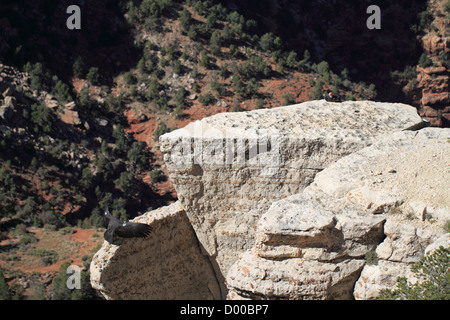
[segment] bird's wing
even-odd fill
[[[125,238],[137,238],[146,237],[151,233],[152,229],[149,225],[140,223],[126,222],[125,224],[118,226],[115,230],[115,234],[120,237]]]
[[[114,228],[109,228],[105,231],[104,235],[104,239],[110,243],[113,243]]]

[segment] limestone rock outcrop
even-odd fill
[[[90,268],[92,286],[101,293],[107,299],[133,300],[138,299],[221,299],[220,290],[214,273],[209,261],[204,255],[183,209],[180,204],[177,202],[171,205],[146,213],[134,219],[135,222],[146,223],[152,227],[152,234],[147,238],[139,238],[125,239],[122,245],[113,245],[105,241],[102,247],[94,256]]]
[[[238,113],[219,114],[190,124],[160,137],[161,147],[170,178],[178,194],[179,202],[135,218],[154,227],[154,235],[147,239],[128,239],[119,247],[105,243],[91,263],[91,283],[109,299],[224,299],[375,299],[383,289],[394,286],[397,276],[413,276],[408,267],[438,245],[448,245],[449,241],[444,236],[449,218],[450,180],[448,168],[450,129],[422,128],[422,121],[413,107],[400,104],[364,102],[329,103],[322,101],[311,102],[280,108]]]
[[[330,103],[322,100],[271,109],[264,109],[247,112],[218,114],[193,123],[160,137],[161,147],[169,177],[201,243],[220,269],[215,271],[225,276],[239,255],[252,245],[257,224],[262,214],[268,209],[272,202],[300,192],[313,181],[316,174],[340,158],[368,146],[384,135],[403,130],[420,127],[422,121],[413,107],[404,104],[363,101],[358,102]]]
[[[414,132],[400,132],[379,141],[373,145],[341,159],[316,175],[315,181],[301,193],[273,203],[271,207],[260,219],[254,246],[241,256],[227,274],[228,297],[234,299],[258,299],[262,298],[283,299],[376,299],[383,289],[394,287],[398,276],[404,276],[415,281],[409,266],[423,257],[425,251],[429,251],[441,245],[448,246],[447,224],[450,219],[450,175],[448,169],[450,129],[436,129],[429,128]],[[439,215],[428,215],[425,220],[417,217],[410,204],[422,200],[425,208],[432,208],[430,212],[440,212]],[[375,258],[369,264],[365,257],[370,251]]]

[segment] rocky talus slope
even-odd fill
[[[449,207],[442,199],[449,199],[448,168],[449,132],[444,129],[421,129],[422,121],[413,107],[401,104],[368,102],[329,103],[324,101],[313,101],[291,106],[247,112],[220,114],[195,122],[161,137],[160,141],[165,163],[180,200],[177,204],[149,212],[137,219],[153,225],[166,224],[167,231],[146,239],[129,239],[120,247],[105,243],[91,263],[91,282],[105,297],[113,299],[146,298],[163,299],[167,298],[292,299],[374,299],[383,286],[390,285],[394,279],[382,284],[386,277],[360,276],[370,271],[363,257],[370,251],[376,251],[380,259],[378,274],[398,274],[390,268],[394,266],[407,272],[409,264],[420,259],[426,247],[443,235]],[[167,245],[178,250],[163,250]],[[437,192],[419,191],[433,188]],[[173,285],[156,285],[156,281]],[[177,283],[180,273],[184,281]],[[181,249],[181,242],[189,251]],[[435,165],[426,166],[428,160]]]

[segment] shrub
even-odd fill
[[[114,181],[115,186],[119,189],[125,194],[129,194],[133,187],[134,183],[134,177],[132,173],[124,171],[125,172],[121,172],[120,177]]]
[[[200,61],[200,65],[203,67],[208,67],[209,63],[209,59],[205,50],[202,50],[201,53]]]
[[[163,172],[159,169],[155,169],[149,172],[150,182],[152,183],[156,183],[164,181],[165,177]]]
[[[169,129],[163,121],[160,121],[154,133],[154,140],[157,141],[161,135],[162,135],[171,131],[171,129]]]
[[[137,82],[137,78],[130,72],[128,72],[124,74],[123,78],[126,84],[129,85],[136,84]]]
[[[84,75],[84,70],[85,68],[84,63],[81,57],[79,55],[74,62],[73,64],[72,71],[73,69],[73,74],[75,77],[82,78]]]
[[[67,102],[72,100],[72,96],[71,96],[69,87],[64,83],[60,80],[58,80],[54,88],[53,87],[53,92],[58,98],[60,100],[64,102]]]
[[[0,270],[0,300],[10,300],[11,298],[11,294],[8,286],[6,282],[5,278],[1,269]]]
[[[34,249],[29,251],[29,254],[40,257],[40,261],[46,266],[53,264],[57,262],[58,255],[56,251],[40,248],[38,249]]]
[[[329,73],[330,69],[328,62],[324,61],[321,61],[317,66],[317,71],[322,75]]]
[[[284,107],[286,105],[291,105],[295,103],[295,99],[291,96],[293,95],[287,94],[283,94],[282,99],[283,97],[283,103]]]
[[[261,109],[263,108],[265,103],[264,100],[260,99],[259,98],[256,102],[256,109]]]
[[[413,265],[411,269],[419,281],[413,284],[408,281],[405,277],[398,277],[396,286],[393,290],[389,289],[385,290],[380,296],[380,299],[385,300],[450,300],[450,259],[449,261],[450,248],[444,248],[442,246],[431,254],[425,256],[418,262]]]
[[[378,263],[378,257],[375,251],[373,250],[368,252],[367,252],[365,256],[365,260],[367,265],[377,265]]]
[[[265,33],[261,38],[259,44],[262,50],[267,51],[271,51],[275,46],[275,37],[273,33],[269,32],[267,33]]]
[[[99,72],[98,74],[99,69],[96,67],[91,67],[88,72],[86,76],[86,79],[93,85],[98,85],[99,83]]]
[[[446,13],[450,13],[450,0],[446,0],[448,1],[443,5],[443,9]]]
[[[432,60],[428,57],[426,53],[424,53],[420,56],[419,61],[419,66],[424,67],[424,68],[431,67],[433,64]]]
[[[46,133],[50,133],[52,130],[53,125],[55,121],[55,116],[51,109],[44,105],[39,105],[35,104],[31,106],[32,111],[31,114],[31,121]]]
[[[42,64],[38,62],[32,66],[28,63],[25,67],[25,71],[29,73],[30,77],[30,87],[33,89],[37,90],[41,90],[46,89],[45,83],[49,80],[50,76],[44,69],[43,65]]]
[[[288,55],[286,59],[286,64],[288,67],[295,68],[297,65],[297,55],[295,51],[291,51]]]
[[[191,24],[192,16],[190,12],[185,8],[184,7],[180,14],[180,19],[179,19],[181,27],[187,32],[188,31]]]
[[[214,101],[212,95],[208,92],[205,93],[199,96],[199,101],[202,105],[206,106],[210,104]]]
[[[19,237],[19,243],[23,245],[27,245],[34,242],[37,242],[37,240],[33,235],[29,234],[24,234]]]

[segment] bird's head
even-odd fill
[[[104,214],[105,217],[110,218],[111,217],[111,213],[109,211],[108,207],[106,207]]]

